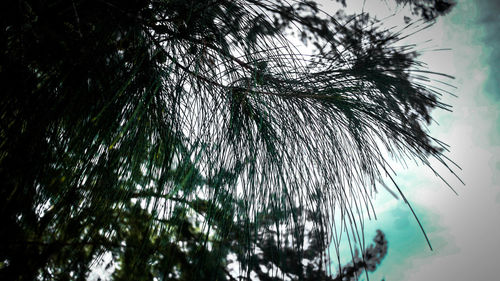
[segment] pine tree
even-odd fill
[[[406,157],[427,163],[431,157],[448,166],[441,143],[427,134],[425,127],[431,120],[430,111],[435,108],[448,108],[437,99],[440,92],[419,83],[418,74],[425,73],[416,61],[417,53],[409,47],[395,47],[403,33],[384,30],[370,15],[349,16],[340,12],[334,15],[323,13],[313,1],[208,0],[118,1],[38,1],[3,1],[0,5],[1,36],[0,79],[3,94],[0,103],[0,226],[0,277],[7,280],[60,279],[84,280],[93,262],[105,251],[117,252],[123,264],[134,266],[116,272],[116,280],[131,274],[149,280],[154,271],[146,270],[158,261],[139,260],[140,253],[158,247],[168,249],[173,258],[182,240],[204,255],[203,262],[215,261],[224,264],[225,248],[221,246],[215,259],[208,252],[209,237],[218,223],[220,240],[229,239],[234,222],[245,226],[236,239],[244,256],[251,257],[254,253],[255,231],[260,228],[259,214],[271,211],[278,229],[283,225],[298,231],[306,223],[303,214],[314,211],[323,217],[313,227],[326,230],[321,243],[327,244],[334,211],[354,220],[359,209],[367,208],[370,194],[389,169],[384,150],[397,158]],[[293,33],[312,48],[309,54],[295,48],[288,34]],[[190,245],[182,236],[195,234],[206,237],[203,244]],[[190,230],[189,218],[201,219],[199,230]],[[193,264],[180,262],[176,267],[191,272]],[[193,214],[185,214],[186,204],[193,208],[206,208]],[[155,238],[164,235],[174,241]]]

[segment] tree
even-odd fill
[[[396,0],[397,3],[404,5],[409,5],[412,9],[413,13],[419,15],[426,20],[433,20],[439,16],[447,14],[452,8],[456,3],[452,0]]]
[[[356,250],[352,262],[344,266],[339,266],[339,271],[334,278],[329,275],[330,270],[324,266],[326,258],[322,234],[319,230],[292,232],[284,235],[287,239],[280,239],[277,234],[269,229],[275,223],[272,219],[259,224],[259,229],[253,234],[257,237],[248,241],[254,249],[258,249],[248,256],[243,248],[245,241],[240,240],[237,236],[245,235],[245,225],[232,225],[232,234],[223,238],[226,234],[217,232],[206,240],[213,245],[211,248],[201,247],[205,240],[204,235],[191,221],[187,220],[180,224],[184,229],[177,232],[176,242],[165,245],[171,238],[164,234],[150,241],[160,245],[151,245],[143,243],[127,243],[127,247],[141,247],[141,251],[132,250],[132,255],[121,255],[127,258],[119,260],[118,268],[114,273],[115,280],[151,280],[153,276],[167,280],[272,280],[276,281],[285,280],[322,280],[326,281],[355,280],[364,270],[373,271],[386,255],[388,244],[383,233],[379,230],[373,240],[374,244],[366,248],[361,258]],[[185,248],[180,247],[179,243],[185,243]],[[232,254],[235,260],[229,259]],[[308,245],[304,245],[304,241],[308,241]],[[245,266],[245,270],[237,266]]]
[[[204,1],[167,0],[161,1],[34,1],[5,1],[0,4],[1,31],[0,78],[3,95],[0,104],[0,207],[0,276],[15,280],[50,279],[55,276],[65,279],[84,279],[93,261],[105,251],[122,247],[122,241],[129,245],[121,255],[127,265],[142,250],[152,247],[170,247],[174,254],[177,243],[161,245],[146,240],[155,220],[166,222],[160,228],[184,230],[186,218],[179,206],[208,202],[202,230],[207,238],[221,215],[228,227],[239,221],[247,227],[235,241],[252,241],[252,226],[259,228],[259,214],[269,210],[280,214],[279,222],[298,230],[306,223],[303,214],[313,211],[323,216],[313,227],[325,229],[323,244],[327,244],[333,212],[341,212],[351,223],[358,217],[357,210],[368,209],[368,196],[388,170],[384,150],[397,157],[410,157],[427,163],[433,157],[448,166],[441,144],[426,133],[425,126],[431,120],[430,111],[434,108],[448,108],[437,100],[439,92],[419,83],[417,74],[428,73],[418,67],[415,51],[406,47],[395,47],[402,33],[383,30],[370,15],[349,16],[339,12],[333,16],[326,15],[311,1],[208,0]],[[295,48],[286,34],[294,32],[315,51],[307,55]],[[139,264],[126,272],[140,275],[146,265]],[[254,250],[248,242],[243,252],[250,257]],[[208,254],[206,241],[199,250]],[[228,237],[231,228],[219,234]],[[224,261],[206,257],[205,261]]]

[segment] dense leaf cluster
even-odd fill
[[[396,0],[397,3],[404,5],[408,5],[412,8],[413,13],[419,15],[426,20],[433,20],[440,16],[447,14],[453,7],[456,3],[452,0]]]
[[[281,260],[282,254],[291,259],[296,255],[278,244],[286,235],[278,229],[303,230],[310,212],[321,215],[322,220],[312,220],[313,229],[324,229],[317,251],[324,251],[330,238],[331,220],[336,212],[346,219],[341,228],[359,219],[360,209],[370,212],[369,196],[388,169],[385,150],[395,157],[411,157],[427,163],[432,156],[444,163],[441,145],[425,132],[433,107],[447,108],[437,100],[439,92],[419,83],[416,53],[404,46],[396,47],[402,32],[388,32],[367,15],[323,14],[314,1],[208,0],[80,1],[34,0],[30,1],[3,1],[0,5],[0,81],[2,88],[0,111],[0,278],[8,280],[84,280],[100,254],[111,252],[118,268],[113,275],[117,280],[138,279],[225,280],[228,253],[237,253],[243,272],[254,272],[267,281],[257,265],[269,260],[283,271],[300,276],[306,272],[292,266],[301,260]],[[259,216],[268,211],[273,218],[277,240],[260,240],[255,234],[268,226]],[[309,54],[294,46],[287,34],[294,32],[315,50]],[[208,275],[200,268],[214,268]],[[264,255],[256,258],[256,246]]]

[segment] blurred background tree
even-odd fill
[[[361,208],[370,213],[369,197],[388,170],[386,152],[396,158],[413,158],[428,164],[431,157],[448,166],[442,144],[425,133],[432,108],[448,108],[437,99],[440,92],[419,82],[417,74],[426,73],[416,61],[417,53],[408,46],[396,46],[406,27],[398,31],[384,30],[370,15],[325,14],[314,1],[205,0],[123,1],[34,1],[5,1],[0,4],[0,81],[3,89],[0,104],[0,278],[7,280],[84,280],[102,253],[111,252],[117,268],[112,277],[118,280],[142,279],[229,280],[227,254],[236,253],[241,270],[248,279],[251,270],[263,280],[275,280],[272,272],[261,272],[259,266],[271,263],[283,273],[303,278],[322,275],[329,263],[302,270],[295,266],[305,257],[327,249],[335,212],[351,222],[358,220]],[[311,221],[313,253],[301,247],[309,215],[322,218]],[[355,258],[348,276],[359,272],[358,264],[371,269],[368,249],[362,249],[363,262]],[[289,34],[294,34],[311,48],[310,54],[295,47]],[[273,221],[276,239],[264,232]],[[426,1],[412,1],[416,8]],[[439,11],[438,6],[424,6]],[[260,218],[267,213],[271,219]]]

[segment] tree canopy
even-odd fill
[[[427,165],[432,157],[448,167],[443,144],[427,134],[432,108],[449,108],[438,100],[441,90],[427,87],[425,75],[433,74],[416,61],[418,53],[409,46],[397,45],[410,28],[424,28],[429,22],[411,23],[397,31],[387,30],[368,14],[324,13],[314,1],[209,0],[80,1],[35,0],[31,1],[3,1],[0,5],[1,36],[0,77],[3,94],[0,103],[0,226],[0,276],[21,280],[43,279],[84,280],[102,253],[111,252],[119,267],[112,276],[121,281],[135,275],[143,279],[227,280],[227,254],[236,253],[242,272],[254,272],[263,280],[278,280],[260,271],[261,253],[279,269],[298,278],[306,271],[286,267],[303,259],[283,263],[275,258],[293,247],[298,255],[308,255],[302,244],[305,228],[321,235],[315,236],[316,250],[326,251],[334,226],[345,232],[373,211],[369,198],[386,175],[391,176],[387,157],[416,159]],[[421,13],[427,21],[449,9],[422,1],[409,1],[412,6],[436,12],[431,16]],[[305,52],[292,42],[294,36],[310,46],[310,52]],[[206,276],[200,268],[212,264],[216,269]],[[332,219],[340,213],[341,223]]]

